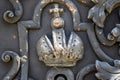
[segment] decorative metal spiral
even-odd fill
[[[18,72],[20,68],[20,58],[18,54],[14,52],[10,51],[5,51],[2,55],[2,59],[4,62],[8,62],[12,60],[13,62],[12,68],[10,70],[3,79],[4,80],[13,80],[13,79]]]

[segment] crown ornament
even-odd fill
[[[54,17],[51,22],[52,31],[53,41],[53,45],[46,35],[42,36],[39,40],[37,44],[37,50],[40,62],[41,61],[42,61],[48,66],[65,67],[70,67],[75,66],[77,61],[81,59],[82,59],[84,50],[84,47],[81,39],[76,33],[72,32],[71,33],[70,37],[68,41],[68,44],[66,44],[66,38],[65,33],[63,28],[64,26],[64,22],[63,18],[60,17],[61,13],[63,13],[63,9],[60,9],[58,5],[59,4],[54,4],[55,8],[54,9],[50,9],[50,14],[51,12],[54,16]]]

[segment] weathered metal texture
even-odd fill
[[[28,77],[28,29],[39,29],[41,25],[40,21],[43,9],[44,9],[44,6],[45,8],[48,4],[57,2],[58,3],[62,2],[63,4],[67,4],[66,5],[73,15],[74,27],[77,27],[80,21],[79,18],[80,18],[77,9],[76,11],[76,6],[73,5],[71,1],[67,0],[64,1],[60,0],[61,1],[57,0],[59,1],[54,0],[50,1],[52,0],[45,0],[47,1],[42,0],[41,2],[40,0],[40,4],[39,2],[36,8],[33,16],[33,20],[26,21],[22,21],[18,23],[19,40],[20,46],[20,51],[22,55],[23,58],[24,56],[27,60],[23,63],[21,75],[21,80],[26,80],[28,79],[27,75]]]
[[[15,10],[16,11],[8,10],[5,12],[3,17],[6,22],[11,23],[15,23],[16,22],[22,17],[23,13],[23,9],[21,3],[20,4],[19,0],[9,0],[13,6]]]
[[[14,77],[18,72],[20,68],[20,58],[17,53],[10,51],[5,51],[2,55],[2,60],[5,62],[9,62],[12,58],[13,60],[13,65],[10,71],[9,70],[9,74],[8,72],[7,75],[2,79],[5,80],[10,80],[14,79]]]
[[[46,80],[74,80],[74,75],[72,71],[68,69],[63,69],[65,68],[61,69],[57,69],[59,70],[55,69],[52,69],[47,72]]]
[[[119,27],[118,29],[119,25],[119,23],[115,29],[114,27],[110,34],[109,32],[107,39],[104,34],[103,30],[104,26],[105,28],[104,23],[107,16],[108,13],[109,15],[112,11],[114,9],[120,5],[120,1],[118,0],[102,0],[104,1],[96,0],[90,0],[97,4],[94,7],[89,10],[88,18],[93,20],[93,21],[95,24],[95,29],[94,31],[93,27],[89,28],[88,27],[84,28],[80,26],[82,31],[86,29],[89,37],[89,39],[94,50],[97,54],[99,58],[107,62],[104,62],[96,61],[96,69],[98,72],[96,75],[97,78],[103,80],[114,80],[118,79],[118,80],[120,79],[119,76],[119,60],[115,60],[106,55],[103,51],[99,46],[99,45],[95,39],[95,33],[98,39],[101,43],[101,44],[105,45],[110,46],[114,45],[116,42],[119,42]],[[95,68],[93,68],[91,67],[93,66],[89,67],[88,68],[92,69],[88,71],[88,72],[93,70],[93,72]],[[81,74],[83,73],[79,73],[78,76],[78,80],[79,80],[79,76],[81,80],[83,77],[81,79]],[[107,63],[113,64],[115,66],[113,67],[111,66]],[[108,12],[106,13],[105,14],[105,9]],[[94,36],[94,40],[92,39]],[[85,70],[84,68],[83,70]]]
[[[64,25],[64,21],[60,14],[61,10],[62,10],[63,13],[63,10],[61,9],[59,9],[58,4],[55,4],[55,8],[54,9],[50,9],[50,13],[52,12],[51,10],[53,10],[54,17],[52,19],[51,24],[53,39],[53,46],[52,44],[46,35],[40,38],[40,39],[37,44],[37,49],[39,57],[40,60],[46,63],[46,65],[56,67],[56,66],[59,67],[68,67],[75,66],[77,61],[83,58],[83,54],[84,48],[82,40],[73,32],[71,33],[68,43],[68,45],[66,45],[66,39],[65,32],[63,28],[65,27]]]
[[[0,30],[1,36],[0,34],[1,39],[0,40],[1,44],[7,44],[4,46],[0,46],[1,57],[0,64],[1,68],[0,76],[0,80],[84,80],[85,77],[87,80],[98,80],[96,79],[105,80],[120,80],[120,63],[118,54],[120,54],[119,44],[120,38],[120,29],[119,18],[120,14],[118,9],[114,10],[120,6],[120,0],[73,0],[74,1],[68,0],[45,0],[35,1],[31,0],[28,6],[28,1],[24,0],[18,1],[20,0],[11,0],[5,1],[5,0],[0,2],[0,6],[6,7],[7,5],[3,5],[10,2],[15,10],[11,11],[7,11],[2,8],[1,10],[4,14],[0,13],[0,20],[1,30]],[[107,19],[111,15],[113,10],[116,12],[112,15],[112,19]],[[85,76],[89,74],[93,75],[94,72],[96,77],[92,76]],[[14,41],[9,37],[11,34]],[[105,23],[108,23],[109,28],[107,27]],[[87,36],[83,33],[83,32],[87,32]],[[8,65],[6,64],[2,63],[7,61]],[[32,6],[31,10],[27,7]],[[12,63],[8,63],[11,59]],[[85,3],[86,6],[81,5]],[[82,3],[82,4],[78,3],[78,1]],[[51,7],[55,7],[52,10]],[[117,12],[117,18],[115,16]],[[33,19],[27,19],[31,17]],[[8,23],[13,23],[15,24],[8,24]],[[12,25],[14,27],[8,27]],[[16,34],[12,36],[12,33]],[[6,41],[2,39],[8,39]],[[5,68],[5,71],[1,70]],[[49,11],[52,15],[47,12]],[[37,7],[34,9],[35,5]],[[24,9],[24,14],[22,13]],[[88,21],[91,19],[93,21]],[[4,32],[2,30],[6,29]],[[10,29],[15,29],[11,31]],[[35,48],[37,44],[37,49]],[[115,25],[116,23],[116,27],[114,27]],[[8,34],[8,36],[4,36]],[[1,35],[4,34],[5,32],[5,35]],[[95,53],[97,56],[96,58]],[[44,62],[45,64],[41,63]],[[9,66],[12,65],[12,67]]]

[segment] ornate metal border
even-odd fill
[[[28,66],[29,62],[28,59],[29,55],[28,50],[28,35],[29,29],[40,29],[41,27],[41,15],[43,10],[48,4],[52,3],[56,3],[64,5],[69,9],[72,14],[73,18],[74,26],[74,30],[79,32],[82,31],[86,31],[88,35],[90,42],[96,54],[103,62],[99,61],[95,61],[97,62],[94,64],[89,65],[83,68],[78,74],[76,80],[83,80],[84,76],[93,71],[97,71],[96,76],[97,78],[103,80],[113,80],[120,79],[119,77],[120,71],[120,61],[118,60],[113,59],[110,57],[100,48],[98,40],[102,43],[101,44],[108,46],[111,46],[120,41],[120,24],[117,24],[115,28],[108,34],[107,39],[105,36],[103,32],[104,24],[104,22],[108,14],[109,15],[116,7],[120,6],[120,0],[92,0],[90,1],[90,0],[86,3],[84,4],[92,6],[91,4],[95,4],[89,11],[88,15],[88,19],[92,19],[95,24],[95,25],[92,23],[85,23],[80,22],[80,15],[78,11],[76,6],[74,5],[72,1],[68,0],[41,0],[36,7],[34,12],[33,19],[31,20],[23,21],[19,21],[23,14],[23,11],[21,3],[20,4],[19,0],[9,0],[15,9],[15,11],[7,11],[5,12],[3,17],[5,21],[9,23],[13,23],[18,22],[19,41],[20,51],[20,57],[17,53],[10,51],[5,51],[2,56],[2,60],[5,62],[9,62],[12,57],[13,61],[13,66],[6,76],[2,79],[5,80],[12,80],[18,72],[21,65],[21,80],[28,80]],[[70,73],[71,76],[72,74],[73,73],[69,70],[67,71],[66,69],[66,72]],[[53,72],[57,73],[56,72],[55,70],[51,70],[50,73]],[[80,1],[84,2],[82,1],[84,0],[78,0]],[[91,3],[87,3],[89,2],[93,2]],[[48,75],[49,77],[49,73],[48,71]],[[63,72],[61,71],[60,71],[61,73]],[[49,78],[48,76],[47,78]],[[52,78],[51,80],[53,80]],[[71,80],[73,80],[72,78]],[[84,1],[85,2],[86,0]],[[120,55],[120,52],[119,53]]]
[[[105,36],[103,32],[104,24],[104,22],[108,14],[110,14],[116,7],[120,6],[119,3],[120,5],[120,0],[102,0],[104,1],[98,0],[90,0],[96,4],[96,5],[89,10],[88,18],[93,20],[93,22],[97,25],[89,27],[81,24],[79,27],[81,31],[87,31],[90,42],[95,52],[102,61],[103,61],[105,62],[98,61],[97,60],[95,65],[89,65],[84,68],[79,72],[77,76],[77,80],[83,80],[84,76],[93,71],[98,71],[98,73],[96,73],[96,77],[99,79],[104,80],[111,80],[120,79],[119,76],[119,60],[115,60],[106,55],[102,49],[101,49],[97,40],[96,37],[96,35],[98,39],[101,43],[102,44],[107,46],[111,46],[115,44],[117,42],[119,42],[119,24],[116,25],[118,26],[114,28],[111,32],[111,33],[108,34],[107,39]],[[106,13],[105,14],[105,9],[108,12]],[[87,3],[88,5],[90,4],[88,3]],[[113,65],[115,66],[110,66]],[[110,64],[112,65],[109,65]]]
[[[22,17],[23,13],[23,9],[21,4],[19,0],[9,0],[12,5],[13,5],[14,9],[14,11],[8,10],[5,12],[3,17],[6,22],[11,23],[15,23],[16,22]]]

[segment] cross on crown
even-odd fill
[[[64,9],[63,11],[63,8],[59,8],[59,5],[58,4],[54,4],[54,6],[55,8],[49,10],[49,11],[52,15],[53,13],[55,17],[60,17],[60,13],[63,13]]]

